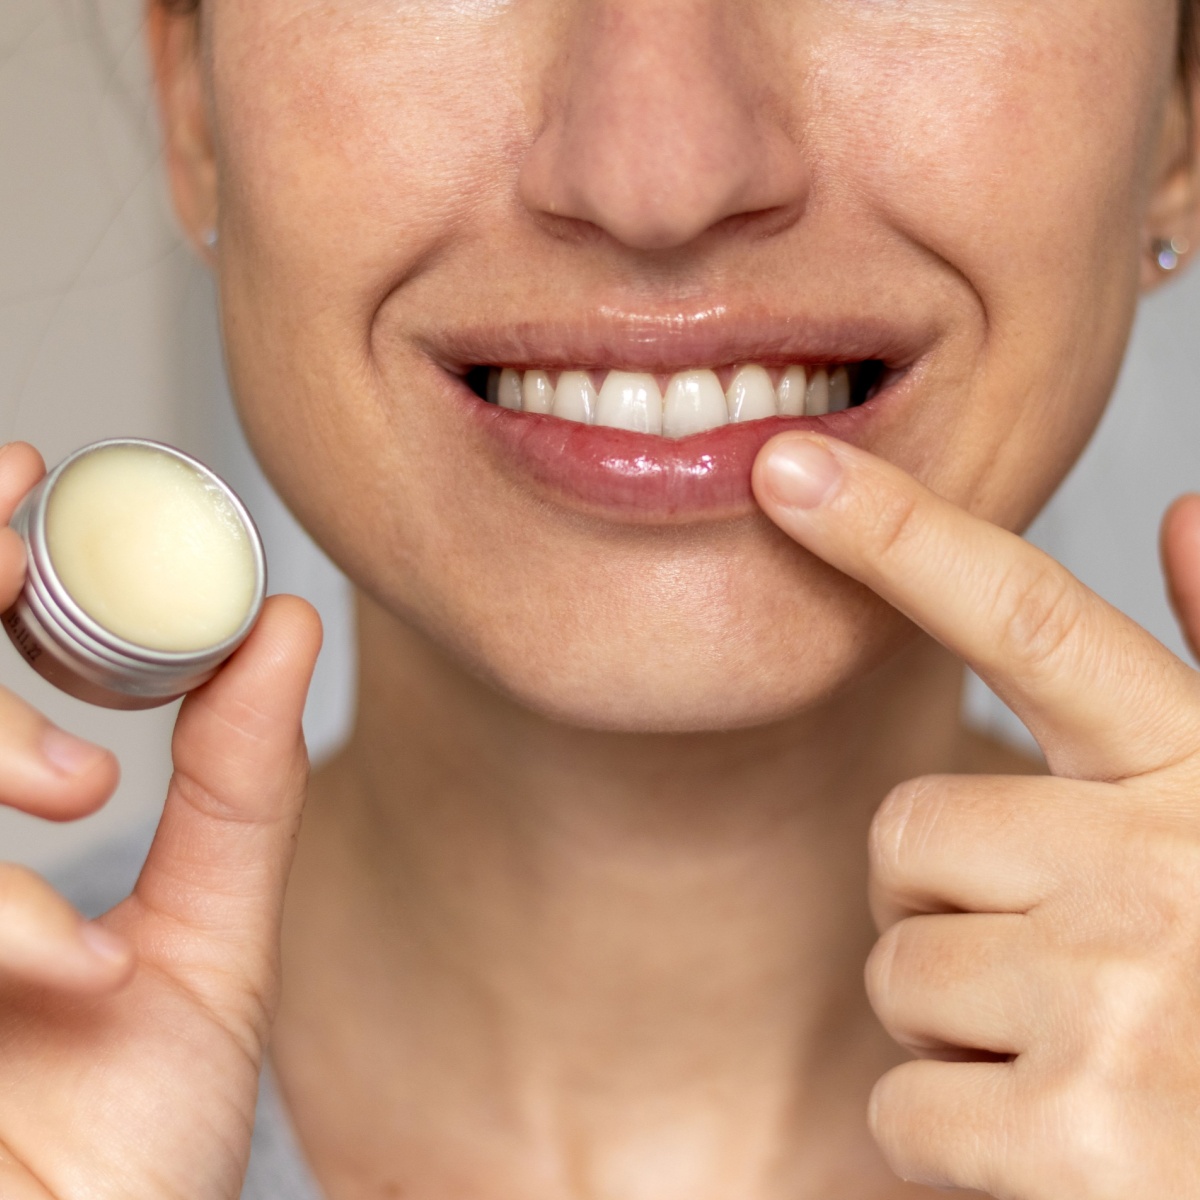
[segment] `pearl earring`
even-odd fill
[[[215,227],[205,232],[202,239],[204,244],[210,251],[216,248],[219,240],[219,236]]]
[[[1177,236],[1169,238],[1156,238],[1151,243],[1151,254],[1156,264],[1162,272],[1170,273],[1175,271],[1179,266],[1183,258],[1190,251],[1190,245],[1187,239]]]

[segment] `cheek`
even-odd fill
[[[418,517],[399,527],[395,514],[418,515],[429,506],[429,465],[445,461],[445,431],[429,419],[430,373],[414,378],[417,355],[409,346],[375,346],[379,308],[429,275],[442,248],[472,226],[476,204],[506,184],[522,114],[500,78],[488,78],[497,48],[488,39],[486,4],[397,4],[392,0],[298,6],[290,0],[228,0],[213,9],[211,83],[220,167],[222,232],[221,303],[229,369],[247,433],[270,478],[320,541],[354,546],[363,527],[375,531],[366,555],[386,549],[393,563],[411,562],[423,527]],[[380,380],[380,353],[403,381],[398,389]]]
[[[452,197],[471,166],[470,151],[487,147],[499,132],[496,88],[484,89],[479,75],[488,58],[485,30],[468,22],[453,26],[429,18],[429,5],[398,5],[369,0],[357,5],[306,6],[297,14],[279,0],[231,9],[227,20],[217,19],[212,35],[213,93],[227,172],[240,187],[236,200],[251,207],[262,220],[292,203],[316,211],[330,204],[348,212],[361,200],[359,215],[387,224],[402,216],[423,223],[422,196]],[[403,196],[372,213],[370,190],[403,184]],[[284,198],[274,192],[274,185],[287,182],[299,190]]]
[[[863,220],[904,238],[948,281],[975,341],[941,408],[928,406],[952,435],[915,425],[896,459],[932,486],[993,520],[1020,528],[1037,512],[1091,434],[1116,379],[1136,303],[1144,213],[1162,116],[1172,79],[1176,10],[1173,0],[1080,0],[1063,4],[983,3],[978,0],[917,0],[900,6],[872,6],[859,27],[847,23],[818,44],[812,104],[816,155],[827,186],[856,205]]]
[[[932,254],[942,254],[973,283],[984,288],[994,279],[1029,280],[1112,257],[1111,236],[1128,230],[1143,204],[1164,101],[1172,76],[1175,5],[1164,0],[1076,0],[1061,4],[995,3],[972,0],[914,0],[858,22],[846,22],[817,45],[812,105],[825,172]]]
[[[307,343],[324,352],[345,344],[365,357],[372,314],[389,294],[425,269],[443,244],[467,226],[482,198],[508,181],[519,135],[521,112],[501,75],[488,76],[498,48],[469,3],[445,6],[451,13],[438,17],[439,5],[365,0],[354,4],[297,6],[279,0],[220,9],[215,23],[212,80],[221,165],[223,225],[233,240],[231,292],[243,302],[242,318],[314,323],[322,332],[336,321],[341,327]],[[300,338],[289,349],[305,350]]]

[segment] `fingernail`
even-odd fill
[[[841,474],[841,467],[832,454],[821,444],[807,439],[794,438],[783,441],[773,448],[766,463],[765,482],[770,497],[783,507],[805,509],[815,508],[829,496]]]
[[[128,960],[130,953],[130,947],[126,941],[98,924],[85,922],[80,929],[81,939],[92,954],[110,963],[122,963]]]
[[[42,737],[41,748],[44,758],[61,773],[72,776],[81,774],[96,764],[106,753],[101,748],[73,736],[51,724],[45,728]]]

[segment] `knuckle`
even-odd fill
[[[1173,989],[1172,973],[1161,963],[1139,957],[1118,961],[1102,969],[1098,990],[1103,994],[1108,1017],[1106,1025],[1112,1032],[1112,1041],[1118,1044],[1119,1061],[1125,1062],[1124,1046],[1143,1040],[1143,1031],[1149,1026],[1158,1024],[1157,1017],[1170,1000]]]
[[[885,559],[893,552],[919,534],[920,530],[918,497],[905,492],[888,490],[883,495],[873,494],[867,515],[866,539],[874,558]]]
[[[871,948],[871,953],[866,956],[866,966],[863,973],[866,984],[866,994],[876,1012],[887,1003],[888,989],[888,980],[892,974],[892,961],[895,955],[895,931],[901,927],[893,924]]]
[[[1141,1168],[1131,1146],[1129,1123],[1118,1091],[1103,1077],[1086,1071],[1073,1076],[1046,1090],[1029,1121],[1022,1157],[1026,1175],[1040,1182],[1043,1192],[1048,1183],[1062,1194],[1086,1195],[1101,1200],[1114,1200],[1138,1193],[1136,1185]]]
[[[948,1183],[933,1166],[938,1159],[936,1121],[932,1121],[926,1098],[928,1085],[923,1082],[923,1073],[929,1064],[910,1062],[893,1068],[881,1077],[873,1087],[868,1104],[868,1127],[886,1162],[897,1175],[910,1182],[921,1182],[938,1185]]]
[[[1137,938],[1140,945],[1173,955],[1181,951],[1200,959],[1200,833],[1174,822],[1148,821],[1144,816],[1126,823],[1121,837],[1119,866],[1121,902],[1111,916],[1120,931]]]
[[[889,928],[877,941],[868,956],[864,971],[864,978],[868,997],[872,1006],[881,1019],[890,1008],[893,974],[905,923],[901,921]]]
[[[906,866],[914,857],[918,857],[934,833],[942,807],[944,780],[941,776],[924,776],[905,781],[892,788],[875,813],[870,826],[868,842],[869,864],[875,884],[885,892],[899,890],[907,879]]]
[[[1154,1135],[1134,1097],[1183,1093],[1194,1084],[1194,1070],[1190,1060],[1178,1070],[1181,1031],[1194,1026],[1194,972],[1178,972],[1138,954],[1108,954],[1092,964],[1071,1011],[1072,1034],[1059,1070],[1039,1085],[1024,1108],[1017,1140],[1023,1147],[1023,1174],[1029,1181],[1039,1180],[1055,1189],[1047,1194],[1084,1195],[1102,1200],[1124,1200],[1128,1196],[1146,1194],[1147,1138]]]
[[[1063,650],[1073,639],[1086,613],[1081,589],[1067,572],[1049,559],[1038,556],[1033,562],[1023,560],[1006,574],[995,591],[993,606],[996,626],[999,630],[999,649],[1005,659],[1023,665],[1025,669],[1041,672],[1052,669]]]
[[[1149,1057],[1170,1056],[1170,1046],[1162,1044],[1180,1024],[1172,1010],[1182,992],[1186,1003],[1190,1001],[1191,987],[1178,988],[1177,973],[1162,962],[1125,955],[1110,957],[1095,967],[1085,988],[1083,1002],[1085,1009],[1080,1025],[1086,1040],[1086,1052],[1091,1078],[1114,1079],[1136,1073],[1139,1064]]]
[[[877,1081],[871,1091],[868,1109],[868,1123],[872,1135],[886,1154],[893,1149],[896,1141],[898,1119],[905,1111],[905,1087],[906,1077],[904,1069],[900,1067],[890,1070]]]
[[[178,766],[171,779],[171,792],[202,817],[230,825],[262,825],[281,818],[299,823],[299,812],[292,798],[306,794],[311,770],[306,748],[300,741],[276,770],[270,783],[264,785],[255,782],[258,764],[227,763],[220,769],[210,763],[203,766],[204,774]]]
[[[220,823],[250,825],[258,823],[259,819],[258,811],[245,803],[240,791],[236,791],[231,795],[188,772],[177,770],[171,778],[170,791],[201,817]]]

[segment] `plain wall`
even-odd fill
[[[317,603],[327,623],[327,641],[306,720],[317,757],[335,747],[349,720],[352,627],[344,582],[289,518],[258,473],[241,440],[225,393],[211,286],[173,229],[161,176],[141,46],[141,0],[0,0],[0,441],[21,437],[37,444],[51,462],[88,441],[124,433],[163,438],[198,452],[230,476],[255,511],[268,543],[274,590],[297,590]],[[1164,600],[1156,554],[1157,522],[1173,495],[1199,486],[1200,278],[1200,271],[1145,303],[1119,390],[1096,441],[1030,535],[1079,576],[1173,647],[1183,652]],[[0,856],[46,867],[76,855],[97,841],[154,818],[169,776],[168,738],[174,709],[125,715],[89,708],[44,686],[0,638],[0,682],[47,710],[54,720],[116,749],[124,768],[120,793],[102,813],[72,826],[48,827],[18,814],[0,812]],[[974,720],[1019,740],[1023,731],[977,682],[967,701]]]

